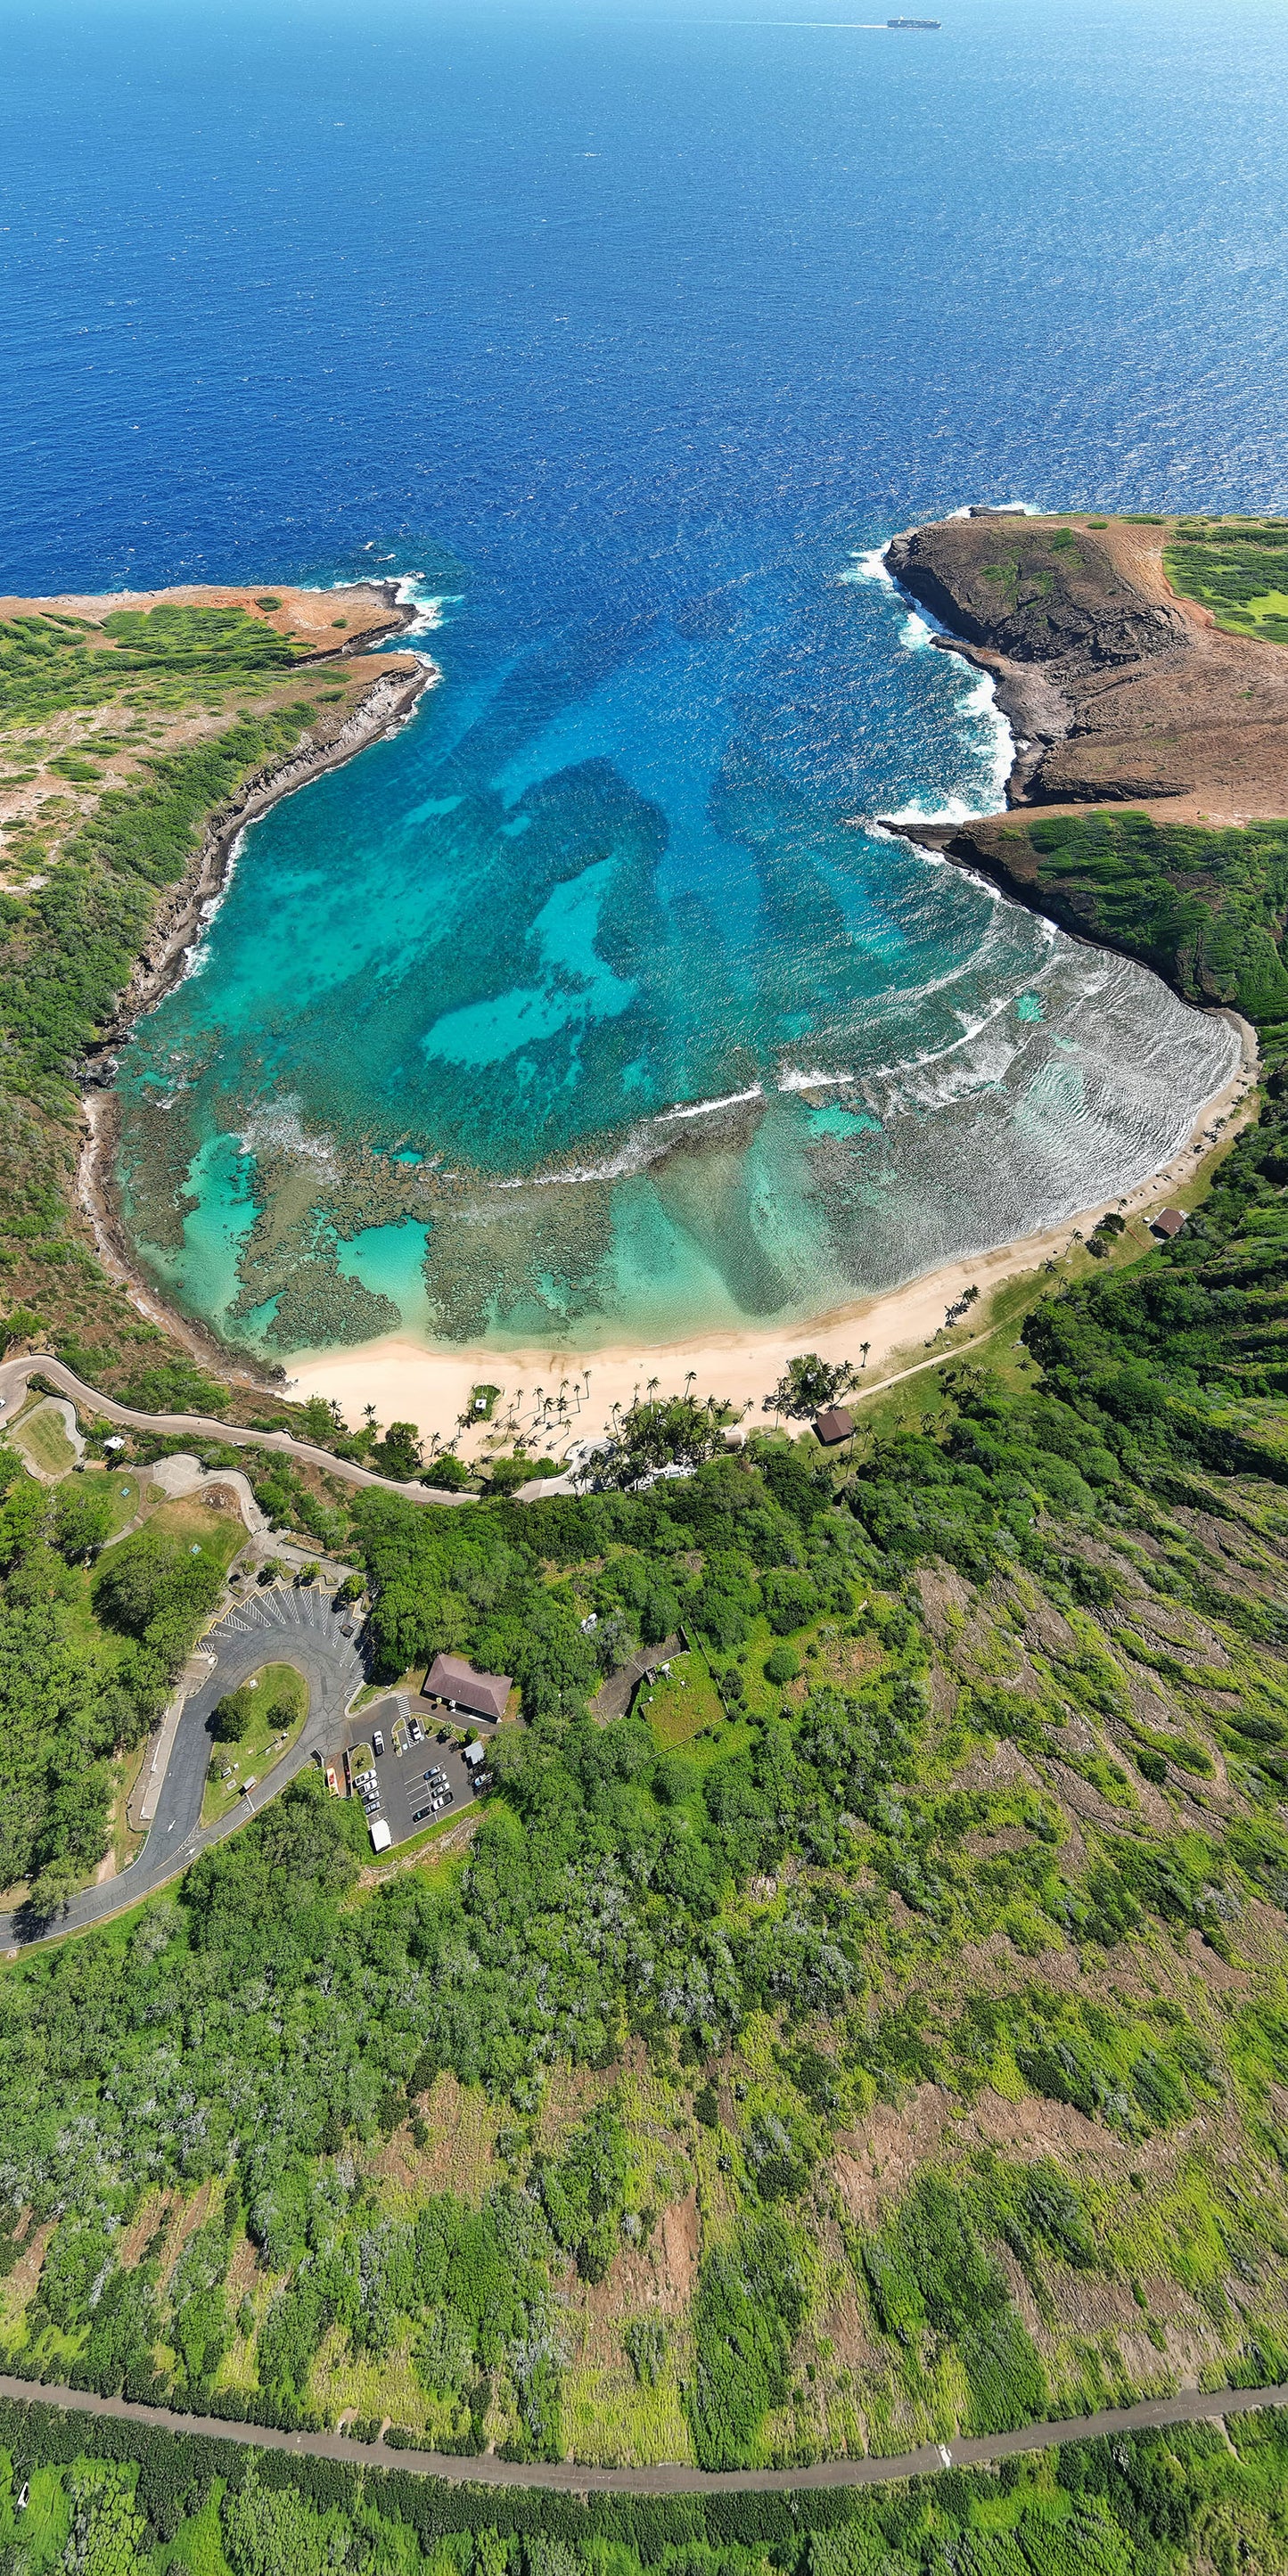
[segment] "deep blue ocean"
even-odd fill
[[[444,678],[407,729],[255,826],[192,976],[144,1024],[126,1058],[126,1204],[145,1258],[192,1308],[279,1351],[403,1326],[428,1337],[595,1340],[819,1311],[1122,1188],[1161,1161],[1227,1067],[1230,1040],[1136,970],[1078,947],[868,824],[875,815],[995,804],[1006,748],[973,675],[931,645],[869,560],[892,530],[981,499],[1110,508],[1288,509],[1284,150],[1288,19],[1283,7],[942,0],[942,31],[918,36],[788,11],[471,8],[270,0],[211,8],[0,5],[0,370],[5,412],[0,588],[34,593],[176,582],[414,576]]]

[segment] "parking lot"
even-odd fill
[[[341,1789],[352,1784],[354,1774],[363,1767],[360,1755],[367,1749],[379,1792],[379,1806],[368,1809],[372,1822],[381,1815],[388,1825],[393,1848],[421,1834],[441,1818],[458,1814],[474,1803],[475,1783],[461,1744],[446,1728],[447,1741],[416,1712],[404,1714],[401,1699],[392,1695],[365,1708],[348,1719],[336,1777]]]

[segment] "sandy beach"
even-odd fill
[[[381,1424],[410,1420],[427,1443],[435,1436],[467,1458],[484,1453],[490,1433],[497,1449],[512,1447],[516,1423],[531,1454],[562,1457],[573,1442],[596,1437],[607,1428],[614,1403],[625,1408],[655,1380],[660,1395],[683,1393],[691,1373],[695,1393],[748,1411],[760,1423],[763,1400],[795,1354],[808,1350],[862,1367],[864,1382],[875,1386],[926,1358],[926,1346],[944,1324],[945,1312],[973,1285],[980,1294],[959,1337],[967,1340],[986,1318],[990,1296],[998,1288],[1064,1254],[1109,1209],[1118,1209],[1137,1230],[1195,1175],[1219,1123],[1223,1145],[1251,1113],[1257,1062],[1256,1035],[1239,1020],[1243,1061],[1228,1084],[1202,1107],[1187,1142],[1170,1163],[1125,1197],[1103,1198],[1039,1232],[958,1262],[810,1323],[730,1330],[674,1343],[580,1349],[574,1339],[504,1353],[483,1347],[437,1351],[396,1335],[355,1350],[296,1355],[288,1364],[289,1391],[298,1401],[317,1394],[337,1405],[355,1428],[370,1404]],[[457,1426],[476,1384],[502,1388],[489,1429],[459,1437]],[[568,1412],[545,1420],[537,1393],[556,1400],[562,1390]]]

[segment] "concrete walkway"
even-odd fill
[[[487,2455],[464,2457],[360,2443],[340,2434],[295,2432],[196,2415],[0,2375],[0,2396],[163,2427],[173,2431],[332,2460],[432,2476],[460,2486],[533,2487],[582,2495],[597,2492],[649,2495],[761,2491],[787,2493],[821,2488],[878,2485],[933,2474],[947,2467],[980,2467],[1003,2458],[1082,2440],[1224,2418],[1288,2403],[1288,2384],[1259,2389],[1192,2390],[1060,2423],[1038,2423],[998,2435],[927,2444],[908,2454],[835,2460],[794,2468],[711,2472],[675,2462],[630,2469],[568,2463],[518,2463]]]

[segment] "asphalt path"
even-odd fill
[[[207,2418],[0,2375],[0,2395],[249,2445],[367,2466],[372,2464],[432,2476],[456,2485],[532,2487],[584,2495],[594,2492],[654,2495],[751,2491],[794,2492],[816,2488],[879,2485],[936,2473],[947,2467],[982,2467],[1003,2458],[1084,2440],[1226,2417],[1288,2404],[1288,2383],[1261,2389],[1193,2390],[1069,2421],[1033,2424],[1008,2433],[929,2444],[907,2454],[833,2460],[795,2468],[707,2472],[687,2464],[665,2463],[639,2468],[611,2468],[567,2462],[523,2464],[488,2455],[461,2457],[360,2443],[339,2434],[289,2432],[220,2418]]]
[[[121,1426],[163,1436],[188,1435],[240,1447],[258,1447],[294,1457],[354,1485],[385,1490],[415,1503],[444,1506],[477,1501],[477,1494],[460,1495],[418,1484],[403,1484],[282,1432],[266,1433],[192,1414],[151,1414],[129,1408],[95,1390],[54,1357],[29,1354],[17,1360],[0,1362],[0,1430],[15,1411],[31,1378],[38,1375],[90,1411]]]
[[[182,1871],[198,1853],[227,1836],[336,1739],[348,1702],[367,1677],[359,1642],[343,1635],[344,1615],[320,1586],[258,1591],[235,1603],[201,1641],[199,1650],[215,1657],[210,1673],[185,1698],[152,1825],[141,1853],[123,1873],[77,1894],[49,1930],[59,1934],[80,1930],[138,1903]],[[200,1818],[211,1750],[210,1719],[218,1700],[268,1662],[287,1662],[301,1672],[309,1688],[309,1712],[298,1740],[262,1783],[216,1824],[202,1828]],[[15,1915],[0,1915],[0,1947],[32,1939],[32,1928]]]

